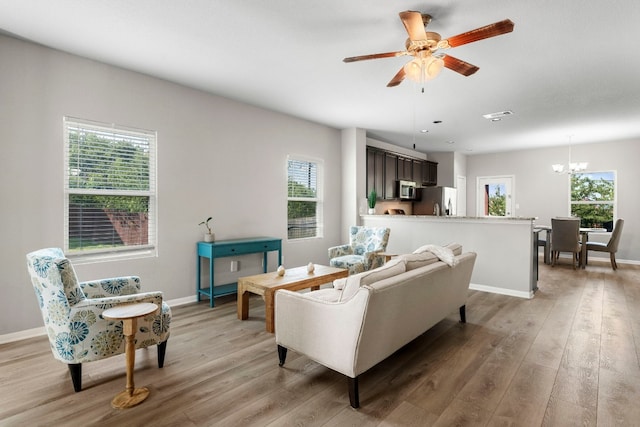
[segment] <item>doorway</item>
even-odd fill
[[[477,216],[492,217],[511,217],[513,214],[513,191],[515,178],[512,176],[494,176],[490,177],[477,177]]]

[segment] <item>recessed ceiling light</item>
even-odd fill
[[[502,119],[497,117],[496,118],[492,118],[491,121],[494,122],[501,121]]]
[[[455,141],[449,140],[447,141],[446,142],[446,143],[452,145],[450,144],[455,144]]]
[[[443,122],[440,120],[434,120],[433,123],[435,124],[439,124]]]
[[[426,133],[429,131],[427,129],[423,129],[419,131],[422,133]]]

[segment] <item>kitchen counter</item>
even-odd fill
[[[473,251],[478,254],[471,281],[471,289],[503,294],[526,298],[532,298],[536,288],[537,246],[534,246],[533,229],[536,217],[515,217],[497,218],[418,215],[362,215],[361,219],[364,226],[389,227],[391,231],[386,253],[408,253],[425,244],[445,245],[454,242],[462,244],[464,251]]]

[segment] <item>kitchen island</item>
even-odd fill
[[[427,244],[444,245],[454,242],[463,245],[463,250],[477,252],[477,257],[470,285],[471,289],[526,298],[532,298],[537,287],[537,247],[534,243],[533,229],[535,218],[503,218],[409,215],[361,215],[363,225],[375,227],[389,227],[391,231],[386,252],[393,254],[411,253],[420,246]]]

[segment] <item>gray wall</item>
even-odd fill
[[[538,217],[537,223],[550,225],[550,218],[557,216],[566,216],[570,213],[569,202],[569,175],[565,174],[560,175],[552,171],[551,165],[557,163],[567,164],[569,159],[569,146],[551,148],[515,151],[495,154],[473,155],[467,157],[467,211],[469,216],[476,215],[476,198],[477,176],[513,175],[515,179],[514,198],[519,207],[515,212],[515,216]],[[571,147],[571,158],[575,161],[588,161],[588,171],[598,171],[613,170],[617,171],[617,217],[626,219],[617,259],[634,261],[640,264],[640,224],[637,218],[640,211],[640,168],[637,163],[640,158],[640,141],[634,140],[579,145]],[[593,235],[593,240],[608,241],[608,236],[600,236]]]
[[[265,235],[283,238],[284,266],[306,265],[309,261],[327,263],[327,247],[341,243],[341,131],[225,99],[147,76],[98,63],[0,35],[0,142],[2,149],[0,176],[2,203],[0,209],[2,276],[0,306],[0,335],[42,326],[42,320],[26,269],[25,253],[44,247],[63,247],[63,142],[62,119],[65,115],[158,131],[158,257],[123,261],[75,265],[80,280],[131,274],[141,275],[144,290],[163,290],[166,299],[192,298],[195,294],[195,242],[202,239],[204,229],[197,224],[210,215],[217,239]],[[286,158],[289,153],[324,159],[324,238],[286,243]],[[240,262],[239,276],[260,271],[261,256],[248,256]],[[219,267],[222,281],[232,275],[227,261]]]
[[[265,235],[283,238],[285,266],[304,265],[310,261],[327,262],[327,247],[342,243],[347,225],[341,223],[358,212],[364,200],[364,175],[358,177],[348,165],[342,165],[343,149],[357,160],[355,170],[364,172],[365,145],[358,131],[342,131],[229,100],[144,75],[94,62],[0,35],[0,142],[2,149],[0,173],[0,229],[3,239],[0,248],[3,269],[0,305],[0,335],[41,327],[42,321],[26,270],[25,253],[42,247],[63,246],[63,158],[62,117],[66,115],[158,131],[158,258],[75,265],[81,280],[129,274],[141,275],[144,290],[162,290],[168,300],[193,298],[195,285],[195,242],[202,238],[203,229],[196,224],[210,215],[217,239]],[[477,176],[515,174],[518,215],[539,217],[541,223],[549,223],[550,217],[568,213],[567,177],[553,174],[550,164],[568,161],[568,147],[466,157],[466,167],[456,154],[453,175],[467,175],[469,216],[475,213],[475,184]],[[286,241],[286,158],[289,153],[324,159],[324,238],[290,243]],[[635,164],[640,155],[638,141],[574,146],[573,159],[589,161],[591,170],[614,169],[618,171],[618,215],[627,220],[619,258],[640,261],[640,231],[634,215],[640,208],[637,188],[640,170]],[[260,270],[260,256],[242,257],[239,272],[230,274],[227,263],[219,265],[216,280],[232,280],[239,275],[252,274]],[[343,200],[358,206],[343,207]],[[343,186],[349,191],[342,195]]]

